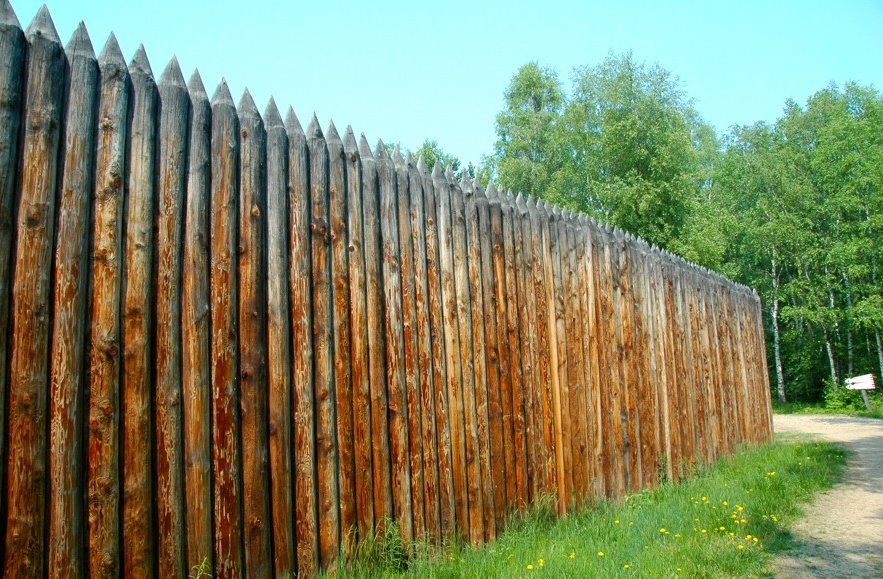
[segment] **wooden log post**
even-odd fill
[[[28,47],[22,142],[22,157],[16,203],[15,256],[11,292],[11,339],[9,347],[8,417],[6,427],[9,451],[6,456],[7,512],[5,561],[5,576],[43,575],[45,568],[45,533],[47,528],[46,489],[48,465],[49,355],[51,320],[51,272],[57,184],[59,172],[58,160],[65,74],[65,54],[48,11],[43,5],[26,32]]]
[[[481,251],[481,241],[479,231],[478,196],[484,197],[484,193],[477,180],[463,188],[465,196],[465,216],[471,325],[473,342],[474,376],[474,392],[478,441],[480,488],[484,534],[484,541],[493,541],[496,536],[496,525],[491,460],[491,445],[488,409],[489,389],[484,313],[485,308],[483,290]]]
[[[456,516],[452,461],[452,429],[448,395],[448,373],[442,286],[442,273],[440,259],[440,238],[438,224],[437,201],[434,178],[426,169],[422,156],[418,161],[418,171],[422,174],[423,188],[423,203],[426,252],[426,273],[432,349],[432,382],[434,394],[433,398],[438,455],[438,476],[439,536],[444,539],[454,539]]]
[[[310,163],[310,216],[312,269],[313,345],[313,382],[315,394],[316,422],[316,453],[319,526],[319,562],[323,569],[331,570],[335,569],[340,543],[338,477],[338,455],[335,443],[336,425],[334,387],[333,341],[333,316],[331,290],[331,238],[328,195],[329,165],[326,141],[314,113],[306,132]]]
[[[97,61],[85,26],[81,22],[65,49],[67,61],[65,85],[66,89],[61,150],[61,185],[59,191],[54,258],[55,279],[53,291],[54,311],[50,367],[49,446],[48,539],[47,568],[53,576],[81,576],[85,574],[85,547],[87,527],[83,498],[86,485],[81,459],[85,454],[86,355],[89,237],[96,133],[98,72]],[[0,26],[0,43],[10,40],[9,31]],[[1,259],[8,265],[8,251],[0,250]],[[4,296],[0,302],[5,313],[7,301]],[[0,246],[8,246],[8,241],[0,240]],[[11,119],[3,118],[17,124],[19,118]],[[12,228],[3,226],[4,234]],[[6,366],[0,361],[0,372]],[[14,50],[15,45],[2,48]]]
[[[184,456],[182,410],[182,272],[184,212],[187,179],[188,139],[190,100],[177,60],[173,57],[160,79],[158,87],[160,106],[159,115],[157,247],[156,332],[156,418],[157,522],[159,541],[159,572],[163,575],[181,575],[187,572],[185,509]]]
[[[270,485],[270,513],[272,520],[273,572],[278,576],[294,576],[296,572],[295,543],[295,514],[293,456],[291,450],[294,446],[292,412],[293,406],[290,291],[288,277],[290,268],[289,249],[289,140],[275,101],[271,98],[263,115],[267,141],[266,243],[267,253],[267,352],[269,463]]]
[[[365,246],[365,229],[363,219],[363,207],[362,164],[359,156],[358,145],[351,127],[347,127],[343,141],[345,155],[347,214],[349,296],[351,339],[351,364],[355,493],[355,513],[359,539],[372,537],[374,525],[374,492],[371,437],[372,433],[369,352],[367,308]]]
[[[359,142],[359,151],[362,164],[362,181],[365,248],[366,292],[366,316],[368,327],[369,378],[371,405],[372,474],[374,482],[374,510],[375,532],[379,535],[393,516],[393,492],[391,480],[390,445],[386,368],[386,350],[384,312],[383,250],[381,232],[379,186],[376,162],[366,138],[362,135]]]
[[[332,294],[335,416],[338,451],[338,499],[340,514],[340,539],[344,555],[349,554],[354,546],[356,518],[354,448],[353,431],[353,396],[351,374],[350,290],[347,230],[348,199],[343,145],[334,123],[330,122],[327,134],[327,145],[329,156],[329,205]]]
[[[439,458],[434,389],[437,383],[440,388],[442,383],[435,381],[436,374],[431,325],[427,248],[425,197],[424,185],[425,165],[421,163],[422,157],[416,164],[409,153],[407,161],[408,174],[410,231],[414,258],[414,275],[415,329],[417,340],[417,362],[419,370],[420,423],[423,457],[422,469],[423,473],[424,521],[424,539],[436,540],[441,536],[439,525],[440,514],[439,493]]]
[[[504,482],[503,484],[504,500],[501,504],[505,513],[515,505],[515,486],[516,472],[514,456],[514,442],[512,400],[512,366],[508,335],[507,306],[507,298],[509,286],[506,285],[506,265],[503,232],[503,200],[491,183],[487,192],[489,203],[490,237],[493,252],[492,261],[494,284],[494,320],[496,327],[499,358],[500,384],[500,407],[502,438],[502,460]]]
[[[9,308],[11,292],[13,255],[12,248],[14,229],[17,178],[20,149],[20,138],[25,90],[27,42],[18,20],[8,0],[0,0],[0,74],[0,176],[0,266],[0,392],[6,393],[8,388]],[[6,508],[6,459],[0,459],[0,511]],[[6,424],[6,397],[4,393],[0,398],[0,423]],[[7,434],[4,427],[0,432],[0,457],[5,457]]]
[[[212,172],[210,212],[211,236],[211,265],[210,274],[212,346],[212,420],[215,545],[215,575],[222,578],[239,577],[244,571],[242,500],[241,429],[239,414],[240,399],[239,384],[238,265],[237,255],[238,235],[239,160],[240,150],[238,117],[226,82],[222,80],[211,100],[212,114],[212,135],[211,150]]]
[[[450,185],[451,217],[453,240],[453,258],[457,316],[459,335],[459,354],[462,371],[462,399],[465,430],[466,487],[469,513],[469,540],[474,544],[484,541],[484,511],[481,490],[481,454],[479,448],[478,421],[475,395],[476,389],[471,306],[472,297],[470,293],[468,261],[466,238],[466,218],[464,193],[455,181],[450,165],[445,174]]]
[[[184,220],[181,324],[184,439],[184,462],[187,551],[186,570],[205,561],[210,569],[214,569],[214,554],[212,532],[212,499],[211,364],[209,218],[211,177],[211,108],[200,74],[195,70],[188,83],[191,113],[190,117],[188,170]]]
[[[566,273],[565,283],[566,315],[565,321],[568,339],[568,352],[572,365],[572,370],[569,374],[571,385],[571,421],[573,425],[574,491],[574,505],[581,505],[586,499],[589,493],[589,482],[591,477],[589,460],[588,405],[586,398],[588,387],[586,379],[582,334],[584,330],[579,298],[579,281],[577,275],[577,255],[578,249],[575,228],[577,224],[572,212],[563,219],[564,231],[566,236],[567,260],[564,269]]]
[[[494,276],[494,252],[492,248],[492,232],[490,204],[489,198],[496,196],[496,191],[490,183],[486,190],[482,191],[477,187],[475,200],[478,222],[475,242],[479,243],[481,263],[480,269],[483,306],[481,314],[485,331],[485,345],[487,352],[486,378],[487,388],[487,408],[489,439],[489,452],[490,470],[488,483],[492,489],[492,494],[494,521],[494,529],[498,534],[503,528],[506,504],[506,492],[504,443],[500,381],[502,368],[501,363],[501,344],[497,326],[497,287],[503,280]]]
[[[273,573],[271,539],[271,519],[270,510],[267,357],[267,342],[266,231],[267,227],[266,168],[266,134],[263,122],[247,88],[239,102],[240,143],[238,237],[237,247],[239,280],[238,299],[241,420],[242,428],[243,510],[246,574],[251,577],[270,577]]]
[[[131,84],[128,136],[129,154],[124,248],[125,270],[123,285],[123,350],[121,422],[123,426],[122,468],[123,484],[123,569],[125,574],[150,573],[155,562],[150,555],[155,539],[152,514],[155,502],[152,421],[154,409],[153,397],[156,374],[154,365],[155,281],[154,271],[155,245],[154,235],[156,194],[157,130],[158,95],[151,68],[142,45],[129,64]],[[104,555],[101,560],[108,561],[111,547],[106,543],[97,547]]]
[[[289,137],[289,211],[291,268],[289,280],[290,294],[293,360],[292,365],[294,429],[295,501],[295,526],[297,569],[299,575],[314,576],[319,570],[315,421],[315,403],[313,369],[312,277],[310,191],[310,160],[306,137],[293,110],[289,108],[284,125]]]
[[[395,184],[397,194],[395,207],[397,215],[402,312],[403,357],[405,381],[405,399],[408,448],[408,459],[413,538],[423,540],[424,531],[424,486],[422,424],[419,381],[423,369],[419,366],[416,304],[415,297],[415,268],[410,213],[409,170],[401,152],[396,145],[392,156]],[[423,195],[418,190],[413,194]]]
[[[450,420],[451,460],[453,497],[455,510],[456,530],[464,541],[470,538],[468,500],[466,486],[466,458],[462,360],[460,356],[459,329],[457,319],[457,298],[454,279],[453,237],[451,211],[451,187],[437,162],[432,173],[435,194],[438,231],[442,314],[444,326],[444,338],[447,374],[447,395]]]
[[[375,152],[380,198],[380,221],[382,244],[384,302],[385,306],[386,366],[388,403],[392,494],[394,515],[402,541],[407,545],[414,539],[411,497],[406,381],[402,303],[401,251],[399,238],[396,181],[393,163],[382,141],[378,141]]]

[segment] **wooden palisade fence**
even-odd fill
[[[196,72],[186,85],[174,59],[156,82],[142,48],[127,67],[112,35],[97,59],[83,25],[63,49],[45,7],[24,33],[7,1],[0,0],[0,419],[2,547],[5,576],[184,576],[205,558],[217,577],[315,574],[392,520],[405,541],[460,536],[475,543],[496,537],[508,513],[550,494],[562,514],[597,495],[615,496],[681,477],[697,466],[772,436],[769,391],[758,295],[609,226],[523,196],[453,180],[451,173],[402,156],[330,125],[324,133],[314,117],[305,131],[291,109],[284,121],[272,100],[261,116],[247,91],[236,107],[223,81],[210,101]]]

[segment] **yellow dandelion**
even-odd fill
[[[722,526],[720,526],[718,530],[725,531],[726,529],[726,527]]]
[[[701,499],[703,502],[707,502],[708,500],[706,496],[702,496],[704,497],[701,497]]]
[[[747,519],[743,518],[739,520],[741,521],[740,522],[744,524],[745,523],[747,523]]]
[[[736,535],[735,534],[734,532],[729,532],[728,535],[732,537]]]
[[[722,504],[723,506],[727,506],[729,505],[728,501],[723,501]]]
[[[620,519],[619,521],[618,519],[614,521],[614,524],[619,525],[620,523]]]
[[[644,550],[648,550],[649,548],[649,546],[645,545],[643,547]]]
[[[679,573],[683,572],[682,571],[682,569],[680,568],[676,568],[676,572]]]
[[[624,569],[628,569],[632,566],[631,565],[627,563],[623,565],[623,566]]]
[[[752,536],[752,535],[749,534],[745,536],[745,540],[751,540]]]
[[[544,561],[543,559],[539,559],[538,562],[539,567],[544,567]]]
[[[575,552],[571,552],[569,556],[570,559],[575,559],[576,555],[575,556]]]
[[[666,528],[661,528],[660,527],[659,532],[665,534],[669,531],[667,531]]]
[[[703,529],[702,528],[701,533],[706,534],[708,532],[707,529]]]
[[[605,555],[606,554],[602,551],[600,551],[597,553],[598,557],[604,557]]]
[[[700,522],[700,519],[699,518],[694,518],[694,522],[698,522],[696,523]]]
[[[528,564],[527,567],[528,570],[533,570],[534,568],[535,567],[531,564]]]
[[[681,538],[681,534],[677,533],[678,534],[673,535],[677,538]]]
[[[737,549],[742,550],[744,549],[744,545],[740,544],[737,547]]]
[[[759,542],[759,539],[757,537],[753,537],[752,539],[755,543]]]

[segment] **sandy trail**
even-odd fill
[[[855,453],[850,456],[843,481],[806,508],[806,516],[795,524],[793,530],[798,546],[795,550],[777,558],[773,566],[776,576],[782,578],[883,578],[883,420],[834,416],[808,415],[774,415],[774,430],[778,433],[802,433],[814,435],[842,444]]]

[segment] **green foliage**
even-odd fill
[[[192,579],[197,579],[210,578],[214,576],[210,573],[211,569],[208,558],[204,557],[202,561],[199,564],[192,566],[189,577]]]
[[[772,553],[790,546],[788,525],[800,515],[800,505],[810,500],[814,493],[829,488],[839,477],[845,462],[845,452],[828,443],[779,443],[753,449],[736,457],[724,460],[687,481],[628,496],[623,500],[596,503],[556,520],[551,515],[551,504],[545,503],[513,518],[497,542],[479,547],[464,545],[447,547],[436,554],[415,559],[406,571],[375,568],[373,577],[522,577],[537,573],[577,577],[674,577],[763,576]]]

